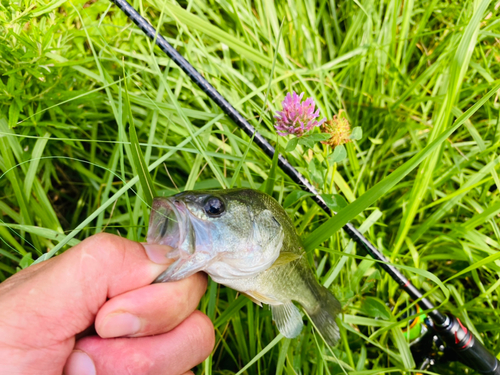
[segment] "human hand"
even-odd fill
[[[104,233],[90,237],[61,255],[23,270],[0,284],[0,374],[44,375],[49,374],[65,375],[182,374],[203,361],[210,353],[214,344],[214,329],[208,317],[195,310],[206,288],[206,275],[199,273],[178,282],[155,284],[150,283],[171,263],[164,255],[169,248],[157,245],[144,245],[116,236]],[[86,335],[82,332],[91,330],[94,323],[97,335]]]

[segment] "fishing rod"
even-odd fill
[[[500,375],[500,365],[498,361],[473,335],[455,316],[441,314],[435,307],[397,268],[390,264],[389,260],[366,238],[350,223],[346,223],[343,227],[347,234],[373,258],[380,261],[380,265],[421,308],[426,311],[436,331],[446,344],[456,352],[461,362],[483,374]],[[201,90],[223,110],[226,115],[254,141],[271,160],[276,152],[274,148],[192,65],[174,48],[167,41],[164,37],[125,0],[110,0],[115,4],[171,59],[178,65]],[[278,166],[296,183],[304,190],[313,194],[312,199],[330,216],[335,213],[330,210],[326,203],[309,181],[282,156],[278,155]]]

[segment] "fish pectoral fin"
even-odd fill
[[[278,257],[275,261],[270,268],[270,269],[278,266],[284,265],[300,258],[303,255],[284,251],[280,253]]]
[[[260,306],[262,306],[262,303],[269,304],[278,302],[276,300],[270,297],[264,295],[256,291],[252,290],[248,291],[245,291],[244,294],[255,303],[259,305]]]
[[[293,338],[299,335],[301,331],[303,326],[302,317],[299,310],[293,303],[290,301],[280,305],[271,305],[272,315],[273,319],[276,323],[278,329],[280,333],[284,336],[288,338]]]
[[[262,307],[262,302],[258,300],[251,294],[253,292],[241,292],[254,303],[261,307]]]

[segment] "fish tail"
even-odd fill
[[[335,321],[336,316],[341,310],[341,304],[331,292],[326,288],[318,284],[316,284],[313,291],[317,299],[318,303],[313,309],[306,309],[307,312],[315,326],[321,335],[329,345],[335,345],[338,341],[340,337],[339,329]]]

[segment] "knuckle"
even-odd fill
[[[89,255],[93,257],[98,258],[102,261],[110,260],[114,261],[125,258],[127,251],[127,247],[135,243],[119,236],[107,233],[99,233],[85,239],[82,243],[82,254]]]
[[[121,250],[122,246],[121,247],[122,238],[118,236],[107,233],[98,233],[88,238],[84,241],[86,249],[93,251],[102,251],[102,249],[107,249],[105,250],[112,251]]]

